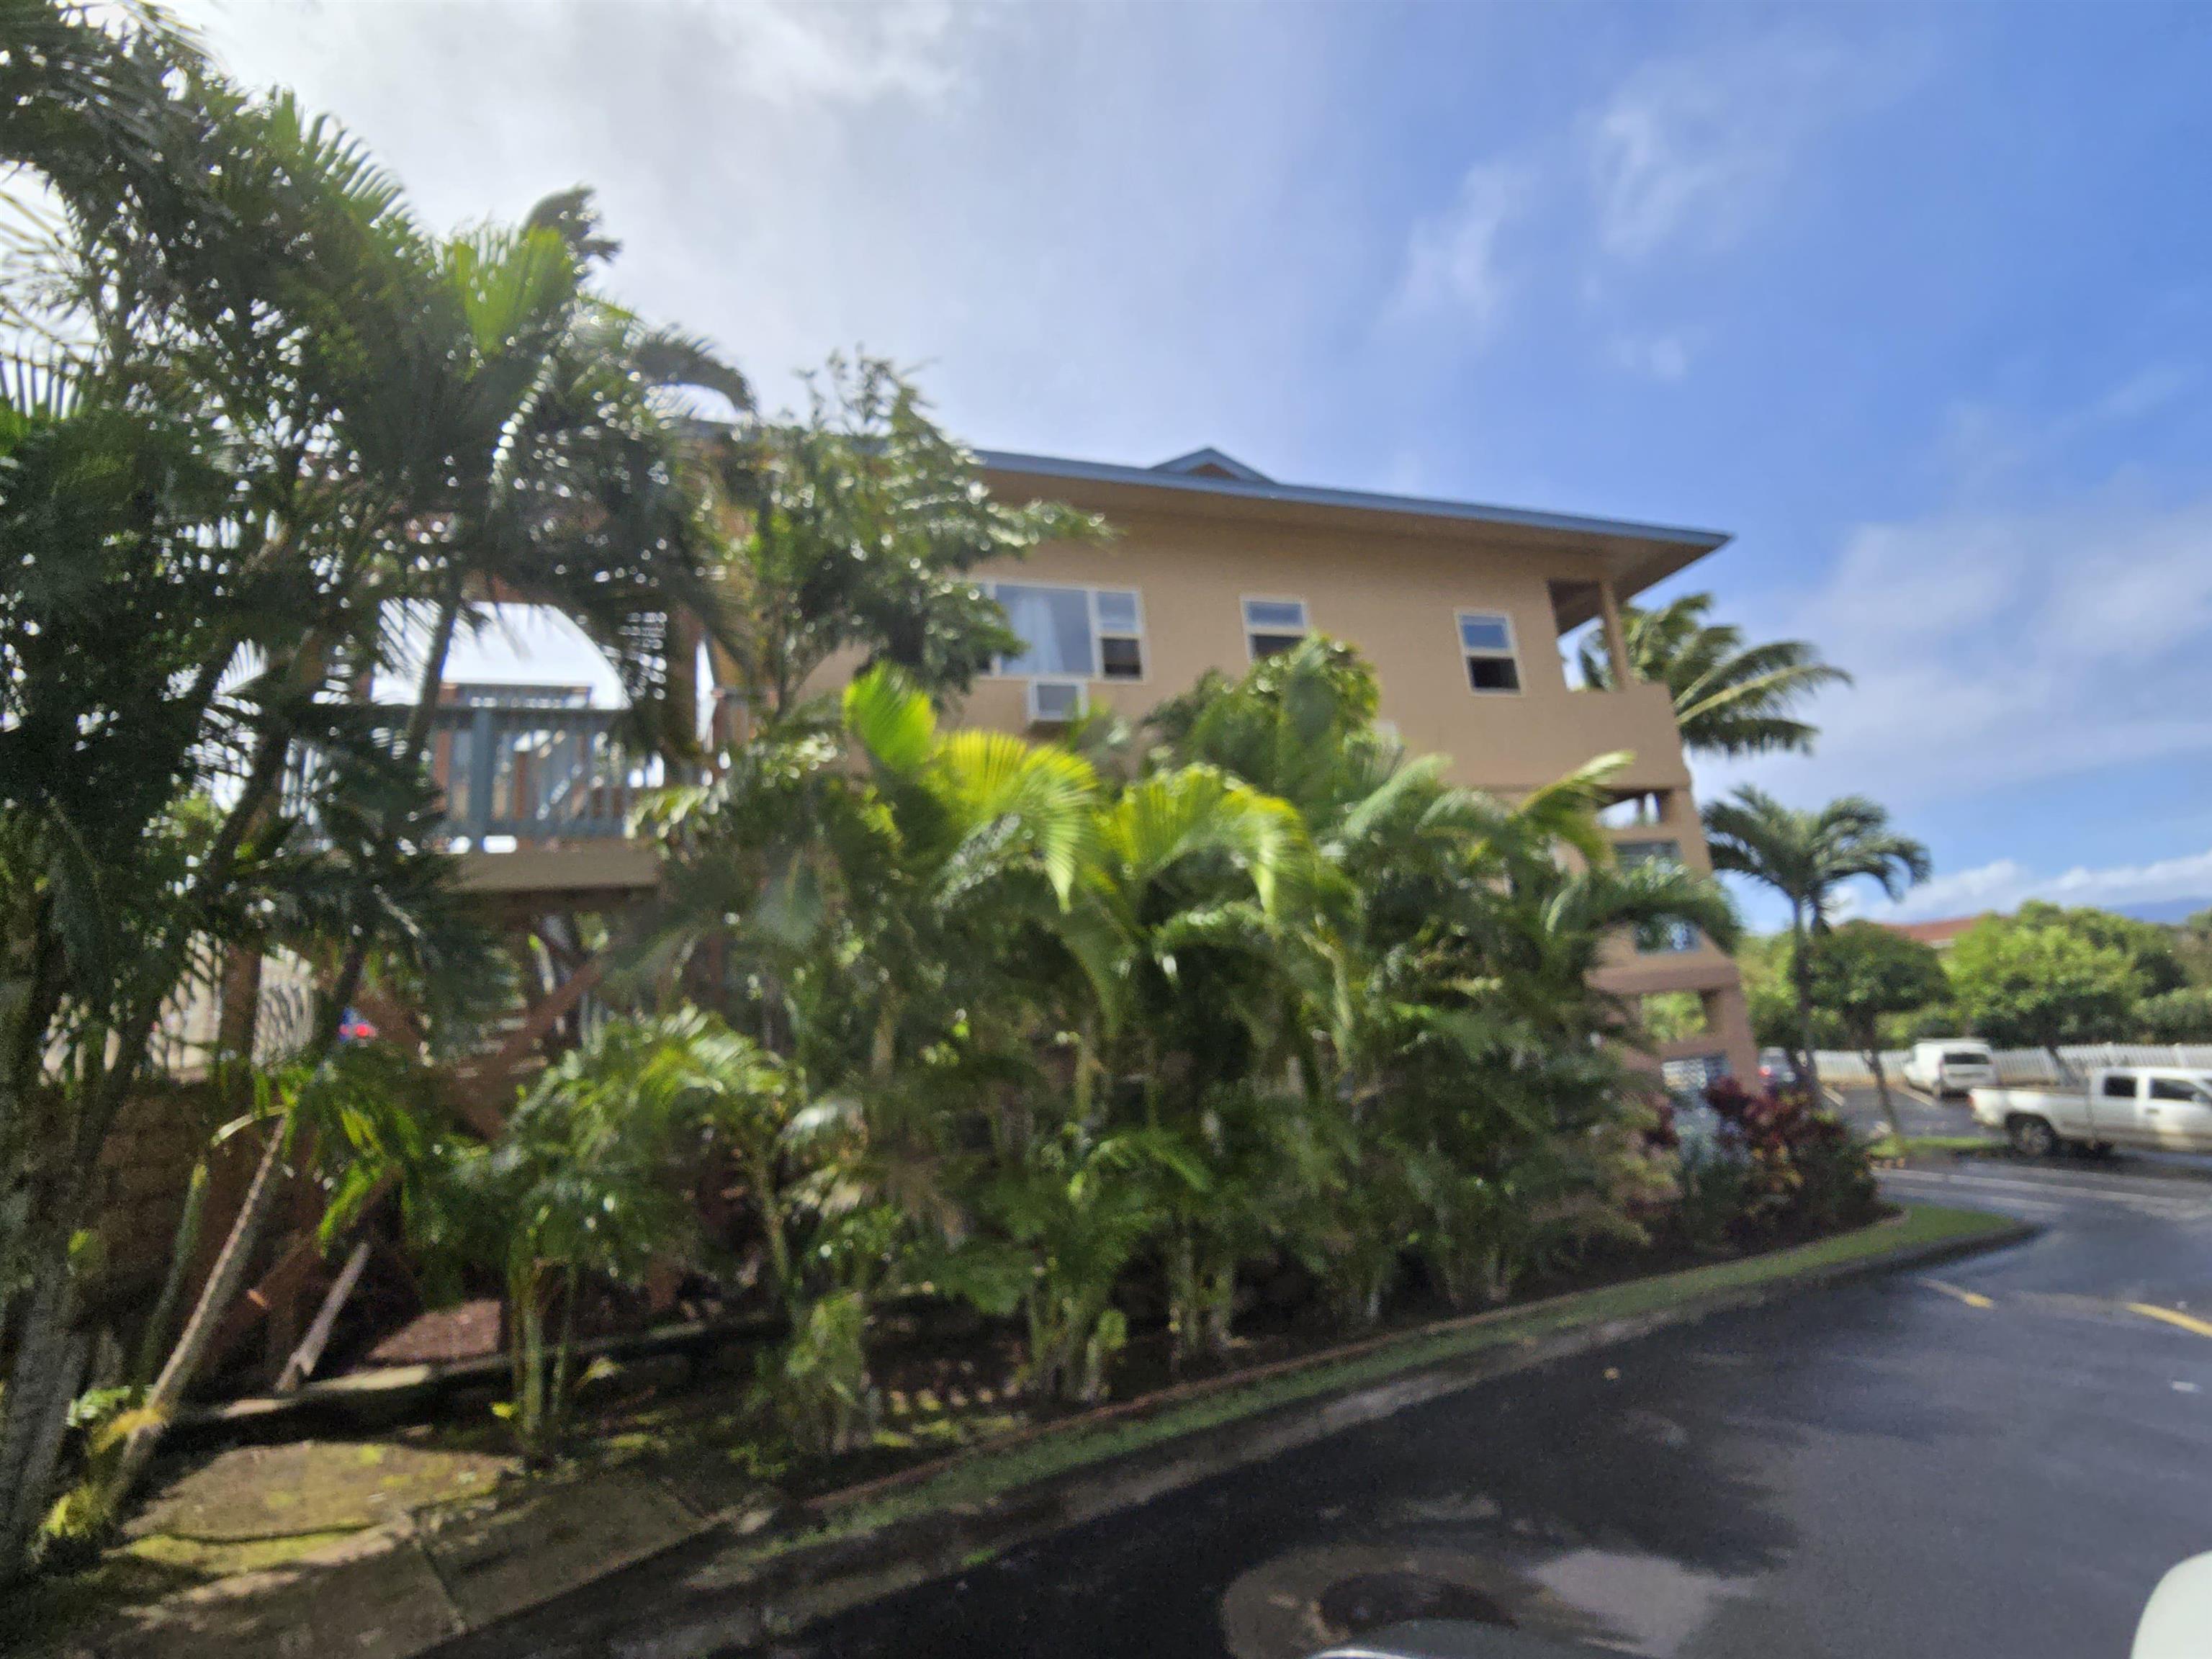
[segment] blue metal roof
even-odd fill
[[[1708,553],[1728,543],[1729,533],[1453,501],[1272,482],[1217,451],[1201,450],[1158,467],[1132,466],[998,450],[981,450],[976,454],[986,468],[1012,473],[1287,503],[1413,515],[1675,545]],[[1227,477],[1183,470],[1187,465],[1210,462],[1251,476]]]

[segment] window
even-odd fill
[[[1137,592],[1011,583],[987,584],[986,590],[1006,611],[1010,628],[1025,641],[1028,648],[1017,656],[1000,659],[995,668],[1000,675],[1018,678],[1060,677],[1137,680],[1144,675],[1142,605]]]
[[[2208,1095],[2203,1086],[2186,1079],[2153,1078],[2148,1079],[2148,1095],[2151,1099],[2207,1103]]]
[[[1640,954],[1676,954],[1698,948],[1698,932],[1686,923],[1676,921],[1655,921],[1640,924],[1636,930],[1636,946]],[[1658,862],[1678,867],[1682,864],[1679,842],[1670,839],[1620,842],[1615,848],[1616,860],[1623,869],[1632,869],[1644,863]]]
[[[1302,599],[1246,599],[1241,603],[1250,659],[1255,661],[1297,647],[1309,631],[1306,606]]]
[[[2108,1073],[2103,1080],[2101,1093],[2104,1097],[2134,1099],[2136,1095],[2136,1079],[2132,1073]]]
[[[1989,1068],[1991,1063],[1990,1056],[1984,1053],[1971,1050],[1953,1050],[1943,1053],[1941,1063],[1947,1066]]]
[[[1636,929],[1636,946],[1639,954],[1674,954],[1698,949],[1698,937],[1696,930],[1686,923],[1677,921],[1655,921],[1640,923]]]
[[[1670,1093],[1687,1098],[1692,1104],[1700,1103],[1698,1097],[1714,1083],[1732,1074],[1726,1054],[1712,1053],[1667,1060],[1662,1065],[1662,1083]]]
[[[1139,679],[1143,677],[1143,627],[1139,597],[1134,591],[1097,590],[1092,596],[1103,677],[1109,678]]]
[[[1668,791],[1644,792],[1618,798],[1599,809],[1597,817],[1601,826],[1612,830],[1654,826],[1665,823],[1668,809]]]
[[[1457,626],[1471,689],[1479,693],[1519,692],[1521,686],[1510,617],[1498,613],[1464,611],[1457,613]]]

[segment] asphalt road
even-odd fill
[[[1923,1274],[1870,1281],[1713,1321],[1495,1382],[1195,1486],[813,1628],[771,1651],[780,1656],[1291,1659],[1332,1639],[1411,1614],[1493,1619],[1660,1659],[2082,1659],[2125,1655],[2142,1601],[2167,1565],[2212,1547],[2212,1183],[2123,1176],[2096,1165],[1973,1164],[1886,1176],[1896,1194],[2006,1211],[2047,1228],[2035,1241]]]

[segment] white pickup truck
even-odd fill
[[[2092,1069],[2086,1089],[1983,1087],[1970,1091],[1974,1118],[1984,1126],[2005,1131],[2016,1150],[2028,1156],[2045,1156],[2070,1144],[2101,1150],[2112,1146],[2212,1153],[2212,1072],[2167,1066],[2129,1066]]]

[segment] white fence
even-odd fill
[[[2078,1071],[2101,1066],[2169,1066],[2212,1071],[2212,1045],[2101,1045],[2063,1046],[2057,1053],[2066,1064]],[[1995,1050],[1993,1055],[2000,1082],[2006,1085],[2029,1085],[2061,1081],[2049,1053],[2042,1048]],[[1872,1082],[1872,1072],[1864,1055],[1856,1051],[1819,1051],[1815,1059],[1823,1082],[1838,1083]],[[1910,1051],[1884,1051],[1880,1057],[1886,1074],[1893,1081],[1899,1079]]]

